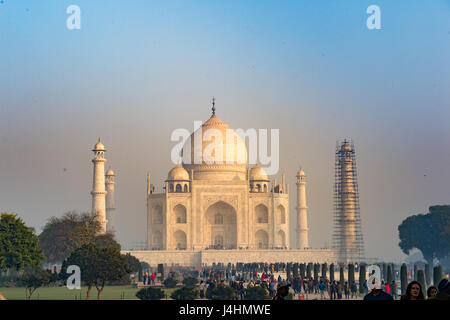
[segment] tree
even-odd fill
[[[320,264],[316,263],[313,266],[314,275],[313,276],[315,280],[318,280],[319,276],[320,268]]]
[[[198,279],[193,277],[187,277],[185,278],[184,278],[182,282],[184,286],[191,288],[196,286],[198,282]]]
[[[214,300],[233,300],[235,297],[235,291],[231,288],[227,286],[221,285],[219,285],[213,289],[211,293],[211,299]]]
[[[120,251],[121,247],[119,243],[115,240],[115,237],[113,233],[106,233],[104,234],[100,234],[95,236],[93,240],[93,242],[101,248],[107,248],[109,247],[114,248]],[[138,270],[135,271],[138,272]]]
[[[298,263],[294,263],[293,266],[293,278],[298,278],[299,274],[299,265]]]
[[[307,274],[307,278],[310,279],[312,278],[312,269],[313,265],[312,263],[308,263],[307,266],[306,270]]]
[[[387,266],[387,271],[386,282],[390,285],[393,279],[393,276],[392,267],[389,263]]]
[[[125,256],[120,254],[120,251],[115,248],[101,248],[91,242],[77,249],[64,261],[62,269],[62,274],[65,274],[66,268],[70,265],[76,265],[80,267],[81,275],[81,280],[85,282],[88,287],[86,299],[90,299],[90,293],[93,286],[95,286],[97,290],[97,297],[99,301],[106,281],[111,281],[118,280],[131,271],[130,267],[126,262]]]
[[[289,280],[291,276],[291,263],[287,263],[286,270],[286,279]]]
[[[301,265],[300,263],[300,275],[302,278],[303,279],[305,278],[306,274],[306,266],[303,262]]]
[[[341,265],[340,268],[340,285],[342,292],[344,288],[344,281],[345,283],[344,274],[344,265]]]
[[[142,264],[137,258],[133,256],[129,253],[128,253],[123,257],[125,257],[125,261],[128,265],[132,273],[138,273],[138,277],[139,281],[142,281]]]
[[[48,261],[56,263],[63,261],[69,257],[72,252],[84,245],[90,243],[96,243],[100,248],[113,247],[120,250],[120,246],[114,238],[114,234],[108,233],[99,235],[100,227],[99,221],[89,213],[79,213],[72,211],[66,213],[61,217],[51,217],[48,221],[39,237],[39,246],[43,249]]]
[[[247,300],[265,300],[270,299],[268,290],[261,286],[254,286],[252,287],[248,287],[245,291],[244,299]]]
[[[440,265],[433,267],[433,282],[434,286],[438,286],[439,282],[443,279],[442,267]]]
[[[178,282],[174,277],[169,277],[163,281],[164,286],[167,288],[175,288]]]
[[[350,286],[355,280],[354,275],[355,269],[355,265],[353,263],[349,263],[348,266],[348,282]]]
[[[430,266],[427,262],[427,264],[425,264],[425,276],[426,282],[427,284],[431,284],[431,273]]]
[[[27,267],[22,275],[18,279],[20,285],[25,286],[26,290],[26,299],[30,299],[32,295],[35,291],[38,288],[49,284],[51,279],[51,272],[40,267]]]
[[[164,278],[164,265],[162,264],[158,264],[157,267],[157,272],[160,273],[160,280],[162,281]]]
[[[325,264],[322,264],[322,269],[321,267],[322,272],[322,276],[325,280],[327,273],[327,263],[323,263]]]
[[[34,228],[27,227],[22,220],[15,214],[2,213],[0,217],[0,271],[7,271],[8,269],[19,270],[23,270],[27,267],[31,267],[40,265],[41,261],[45,259],[41,249],[38,245],[38,238],[35,233]]]
[[[165,297],[165,295],[163,291],[159,288],[155,288],[149,287],[148,288],[144,288],[140,290],[136,293],[136,297],[140,299],[141,300],[159,300]]]
[[[335,280],[334,277],[334,264],[332,264],[334,263],[330,264],[330,271],[329,269],[330,275],[330,282],[333,282]]]
[[[99,301],[101,293],[104,288],[106,281],[112,281],[120,279],[131,272],[131,268],[126,262],[126,257],[119,252],[121,251],[116,248],[110,247],[104,248],[99,248],[99,255],[96,259],[98,263],[96,266],[97,272],[97,279],[95,284],[97,291],[97,295]]]
[[[193,287],[183,287],[176,290],[171,294],[171,298],[175,300],[195,300],[199,295],[199,291],[197,288]]]
[[[366,266],[365,264],[361,264],[360,266],[359,283],[359,291],[361,294],[365,292],[364,283],[366,279]]]
[[[422,270],[418,270],[417,280],[421,285],[423,293],[427,291],[427,287],[425,279],[424,271]]]
[[[405,254],[409,254],[410,249],[416,248],[421,251],[425,259],[432,267],[434,258],[445,258],[450,253],[450,205],[446,205],[444,206],[433,206],[429,207],[430,213],[426,214],[413,215],[405,219],[398,227],[400,241],[399,246]]]
[[[401,285],[401,290],[403,296],[406,292],[407,285],[408,281],[407,266],[404,262],[401,267],[400,275]]]

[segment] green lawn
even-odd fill
[[[83,287],[79,290],[75,289],[71,290],[65,287],[41,287],[34,292],[31,299],[36,300],[79,300],[81,295],[81,299],[84,300],[86,296],[87,287]],[[126,299],[138,299],[135,295],[139,289],[134,288],[130,285],[126,286],[106,286],[103,290],[101,296],[101,300],[120,300],[122,295]],[[0,292],[4,295],[6,299],[17,300],[26,300],[25,292],[25,288],[14,288],[0,287]],[[97,291],[94,286],[91,291],[91,300],[97,300]],[[169,298],[174,289],[163,289]]]

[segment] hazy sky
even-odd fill
[[[429,205],[450,204],[450,1],[167,1],[90,1],[84,0],[22,1],[2,0],[0,9],[0,210],[17,213],[40,233],[48,217],[58,216],[69,210],[91,210],[92,148],[100,135],[108,151],[106,156],[117,175],[116,195],[118,239],[126,246],[145,239],[146,205],[146,171],[152,171],[152,181],[160,192],[170,169],[171,132],[177,128],[193,129],[193,120],[205,120],[210,116],[210,97],[216,96],[217,115],[232,128],[280,128],[280,165],[291,187],[291,221],[294,221],[295,174],[300,165],[306,170],[310,241],[313,248],[331,244],[333,204],[334,155],[336,139],[352,138],[356,145],[362,224],[367,256],[399,261],[405,257],[398,247],[398,225],[408,215],[427,212]],[[381,31],[366,28],[367,7],[375,3],[381,7]],[[68,30],[66,9],[71,3],[81,7],[81,30]]]

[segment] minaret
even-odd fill
[[[306,182],[305,180],[306,176],[304,171],[301,168],[297,175],[297,204],[296,208],[297,212],[297,248],[302,250],[309,247],[308,234],[307,210],[306,199]]]
[[[114,172],[110,167],[106,173],[105,175],[106,193],[107,191],[106,198],[106,207],[107,231],[110,232],[115,232],[115,196],[114,192],[115,184],[115,176]]]
[[[335,183],[334,191],[335,193],[335,227],[333,239],[335,248],[338,254],[338,262],[344,264],[362,261],[364,256],[364,249],[359,210],[359,198],[357,178],[355,152],[354,145],[345,140],[336,146]]]
[[[104,156],[106,150],[103,144],[101,143],[99,138],[98,142],[95,145],[93,150],[94,154],[94,158],[91,160],[94,164],[93,182],[92,199],[92,213],[97,219],[100,222],[101,226],[99,234],[106,234],[106,226],[107,222],[106,217],[106,203],[105,198],[106,194],[105,185],[105,174],[104,167],[106,160]]]

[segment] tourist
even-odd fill
[[[427,290],[427,297],[428,299],[437,295],[437,288],[434,286],[430,286]]]
[[[350,298],[350,287],[347,281],[346,281],[344,285],[344,288],[345,298],[348,299]]]
[[[151,285],[154,285],[155,284],[155,280],[156,276],[153,272],[150,278],[151,278]]]
[[[205,285],[203,281],[200,281],[199,287],[200,297],[202,299],[204,299],[205,291]]]
[[[368,293],[368,288],[367,279],[365,279],[363,285],[364,291],[367,296]]]
[[[241,300],[244,300],[245,288],[244,284],[245,282],[246,281],[241,281],[239,285],[239,296]]]
[[[289,291],[290,283],[286,281],[281,281],[280,283],[279,281],[277,288],[277,292],[275,296],[274,295],[273,300],[285,300],[285,298],[289,293]]]
[[[147,281],[148,276],[148,272],[145,272],[143,278],[143,284],[145,285]]]
[[[436,295],[428,299],[433,300],[442,300],[446,301],[450,300],[450,284],[448,280],[449,279],[442,279],[439,283],[438,287],[438,291]]]
[[[274,295],[275,285],[274,281],[270,281],[269,285],[269,289],[270,297],[273,297]]]
[[[337,290],[335,291],[337,291],[337,295],[339,300],[342,299],[342,293],[343,289],[342,291],[343,287],[342,284],[338,281],[336,286]]]
[[[335,281],[333,280],[330,284],[330,291],[329,296],[330,294],[330,300],[335,300]]]
[[[389,294],[391,294],[391,289],[389,283],[386,283],[385,286],[385,292]]]
[[[372,280],[373,288],[370,293],[366,294],[363,299],[364,300],[393,300],[392,296],[381,289],[381,284],[379,280],[375,278]]]
[[[324,294],[325,288],[325,283],[321,280],[319,285],[320,295],[321,300],[324,300],[325,296]]]
[[[393,279],[390,286],[391,292],[392,297],[393,295],[394,300],[397,300],[398,296],[397,295],[397,286],[394,280]]]
[[[408,284],[405,294],[401,298],[401,300],[425,300],[424,295],[420,283],[416,281],[413,281]]]
[[[357,286],[355,281],[353,281],[350,287],[351,291],[351,298],[353,299],[354,297],[357,298]]]

